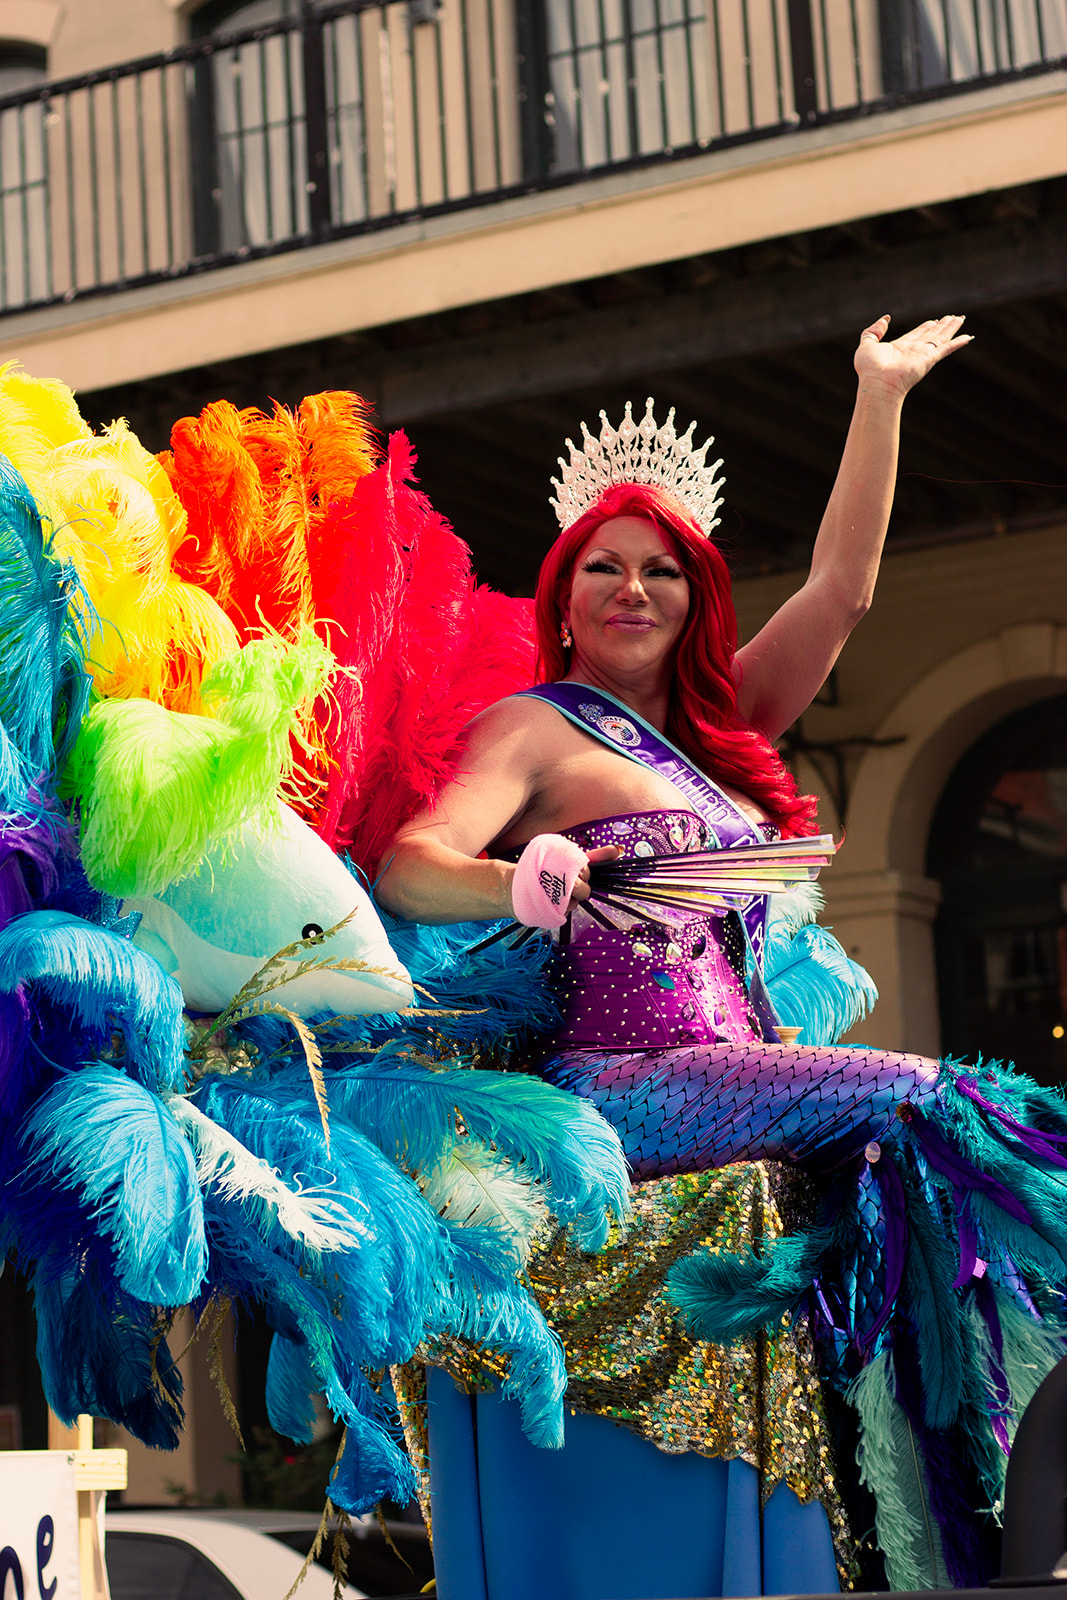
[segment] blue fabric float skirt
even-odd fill
[[[803,1506],[791,1489],[780,1483],[761,1511],[757,1471],[745,1462],[711,1459],[692,1453],[668,1454],[607,1418],[568,1413],[564,1450],[535,1449],[522,1434],[517,1405],[492,1392],[466,1396],[443,1369],[428,1372],[428,1405],[434,1545],[438,1600],[681,1600],[685,1597],[828,1593],[839,1589],[827,1515],[817,1501]]]

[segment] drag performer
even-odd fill
[[[892,501],[900,411],[905,395],[935,364],[968,343],[956,316],[925,323],[892,343],[883,317],[860,337],[856,410],[805,585],[738,651],[726,567],[709,537],[718,503],[715,468],[651,413],[572,448],[555,503],[563,531],[543,565],[536,604],[542,685],[492,707],[471,725],[459,777],[397,834],[377,892],[387,909],[426,923],[501,918],[558,931],[553,977],[562,1020],[530,1062],[544,1080],[592,1102],[619,1133],[638,1184],[639,1227],[659,1204],[674,1216],[657,1284],[681,1251],[678,1218],[694,1207],[705,1249],[677,1262],[662,1292],[686,1315],[691,1333],[714,1342],[778,1330],[752,1357],[708,1377],[770,1430],[823,1428],[810,1387],[809,1331],[823,1379],[850,1400],[858,1419],[860,1461],[892,1587],[980,1584],[995,1570],[993,1517],[1011,1432],[1037,1377],[1063,1349],[1058,1309],[1067,1272],[1067,1120],[1059,1101],[1011,1074],[827,1042],[782,1044],[762,975],[766,905],[744,873],[813,831],[815,800],[799,795],[772,744],[810,703],[871,597]],[[590,1359],[581,1324],[604,1318],[611,1291],[593,1267],[574,1289],[573,1265],[551,1244],[529,1273],[567,1348],[572,1381],[565,1450],[531,1451],[496,1393],[461,1394],[443,1371],[430,1372],[428,1413],[436,1552],[441,1600],[624,1599],[629,1596],[822,1591],[837,1585],[827,1517],[834,1495],[815,1470],[796,1497],[798,1450],[782,1444],[769,1476],[767,1439],[746,1449],[742,1426],[679,1426],[670,1404],[631,1406],[626,1391],[648,1383],[647,1304],[594,1352],[607,1402],[583,1404],[574,1369]],[[787,1235],[748,1164],[769,1158],[805,1173],[809,1188]],[[674,1356],[690,1409],[701,1402],[693,1370],[722,1356]],[[704,879],[704,914],[695,885],[716,853],[735,852],[736,879]],[[711,1223],[707,1185],[732,1176],[736,1186]],[[763,1218],[747,1235],[737,1227],[737,1207]],[[675,1340],[660,1299],[658,1328]],[[791,1384],[792,1406],[769,1392]]]
[[[444,1600],[819,1591],[850,1571],[851,1545],[835,1488],[830,1435],[851,1414],[874,1523],[892,1587],[984,1583],[1006,1453],[1020,1410],[1063,1349],[1065,1118],[1057,1098],[1001,1071],[833,1046],[863,1015],[870,983],[815,924],[805,882],[832,851],[768,743],[809,701],[869,596],[891,496],[899,405],[908,387],[963,340],[951,317],[888,344],[884,320],[863,335],[857,413],[806,586],[737,657],[725,570],[709,541],[719,487],[701,452],[649,416],[573,449],[557,499],[566,530],[546,564],[538,606],[539,674],[528,606],[474,584],[468,550],[413,485],[414,454],[401,433],[379,446],[357,395],[323,394],[269,415],[220,402],[174,424],[170,451],[154,458],[120,421],[93,435],[64,385],[5,368],[0,375],[0,977],[0,1244],[33,1289],[45,1397],[59,1417],[108,1416],[154,1447],[174,1448],[182,1429],[181,1372],[166,1337],[182,1305],[217,1344],[229,1304],[256,1309],[274,1330],[264,1396],[272,1426],[298,1443],[313,1438],[318,1395],[347,1430],[328,1494],[352,1514],[410,1494],[420,1460],[418,1363],[428,1356],[435,1551]],[[390,1366],[406,1415],[407,1453],[381,1375]],[[384,927],[365,889],[384,858],[383,903]],[[836,1443],[840,1479],[854,1478],[855,1443]]]

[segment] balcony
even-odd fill
[[[550,191],[621,173],[679,175],[695,157],[872,118],[876,114],[1049,74],[1067,65],[1066,0],[524,0],[350,0],[324,6],[305,1],[301,16],[240,33],[201,39],[165,53],[0,98],[0,317],[83,301]]]

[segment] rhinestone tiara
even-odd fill
[[[569,463],[559,457],[562,479],[551,479],[558,496],[550,498],[562,530],[568,529],[610,486],[620,484],[657,484],[673,494],[700,526],[706,538],[718,524],[717,510],[723,501],[718,493],[725,479],[714,477],[723,464],[721,459],[707,467],[705,455],[714,441],[710,436],[697,450],[693,448],[694,421],[681,437],[674,428],[675,409],[671,408],[663,425],[658,427],[653,413],[654,401],[650,396],[642,422],[634,423],[630,401],[618,430],[612,429],[602,409],[600,437],[593,437],[582,421],[583,448],[577,450],[570,438],[565,441],[570,454]]]

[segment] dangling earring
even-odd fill
[[[565,650],[569,650],[572,646],[572,637],[567,619],[561,620],[560,633],[561,641]]]

